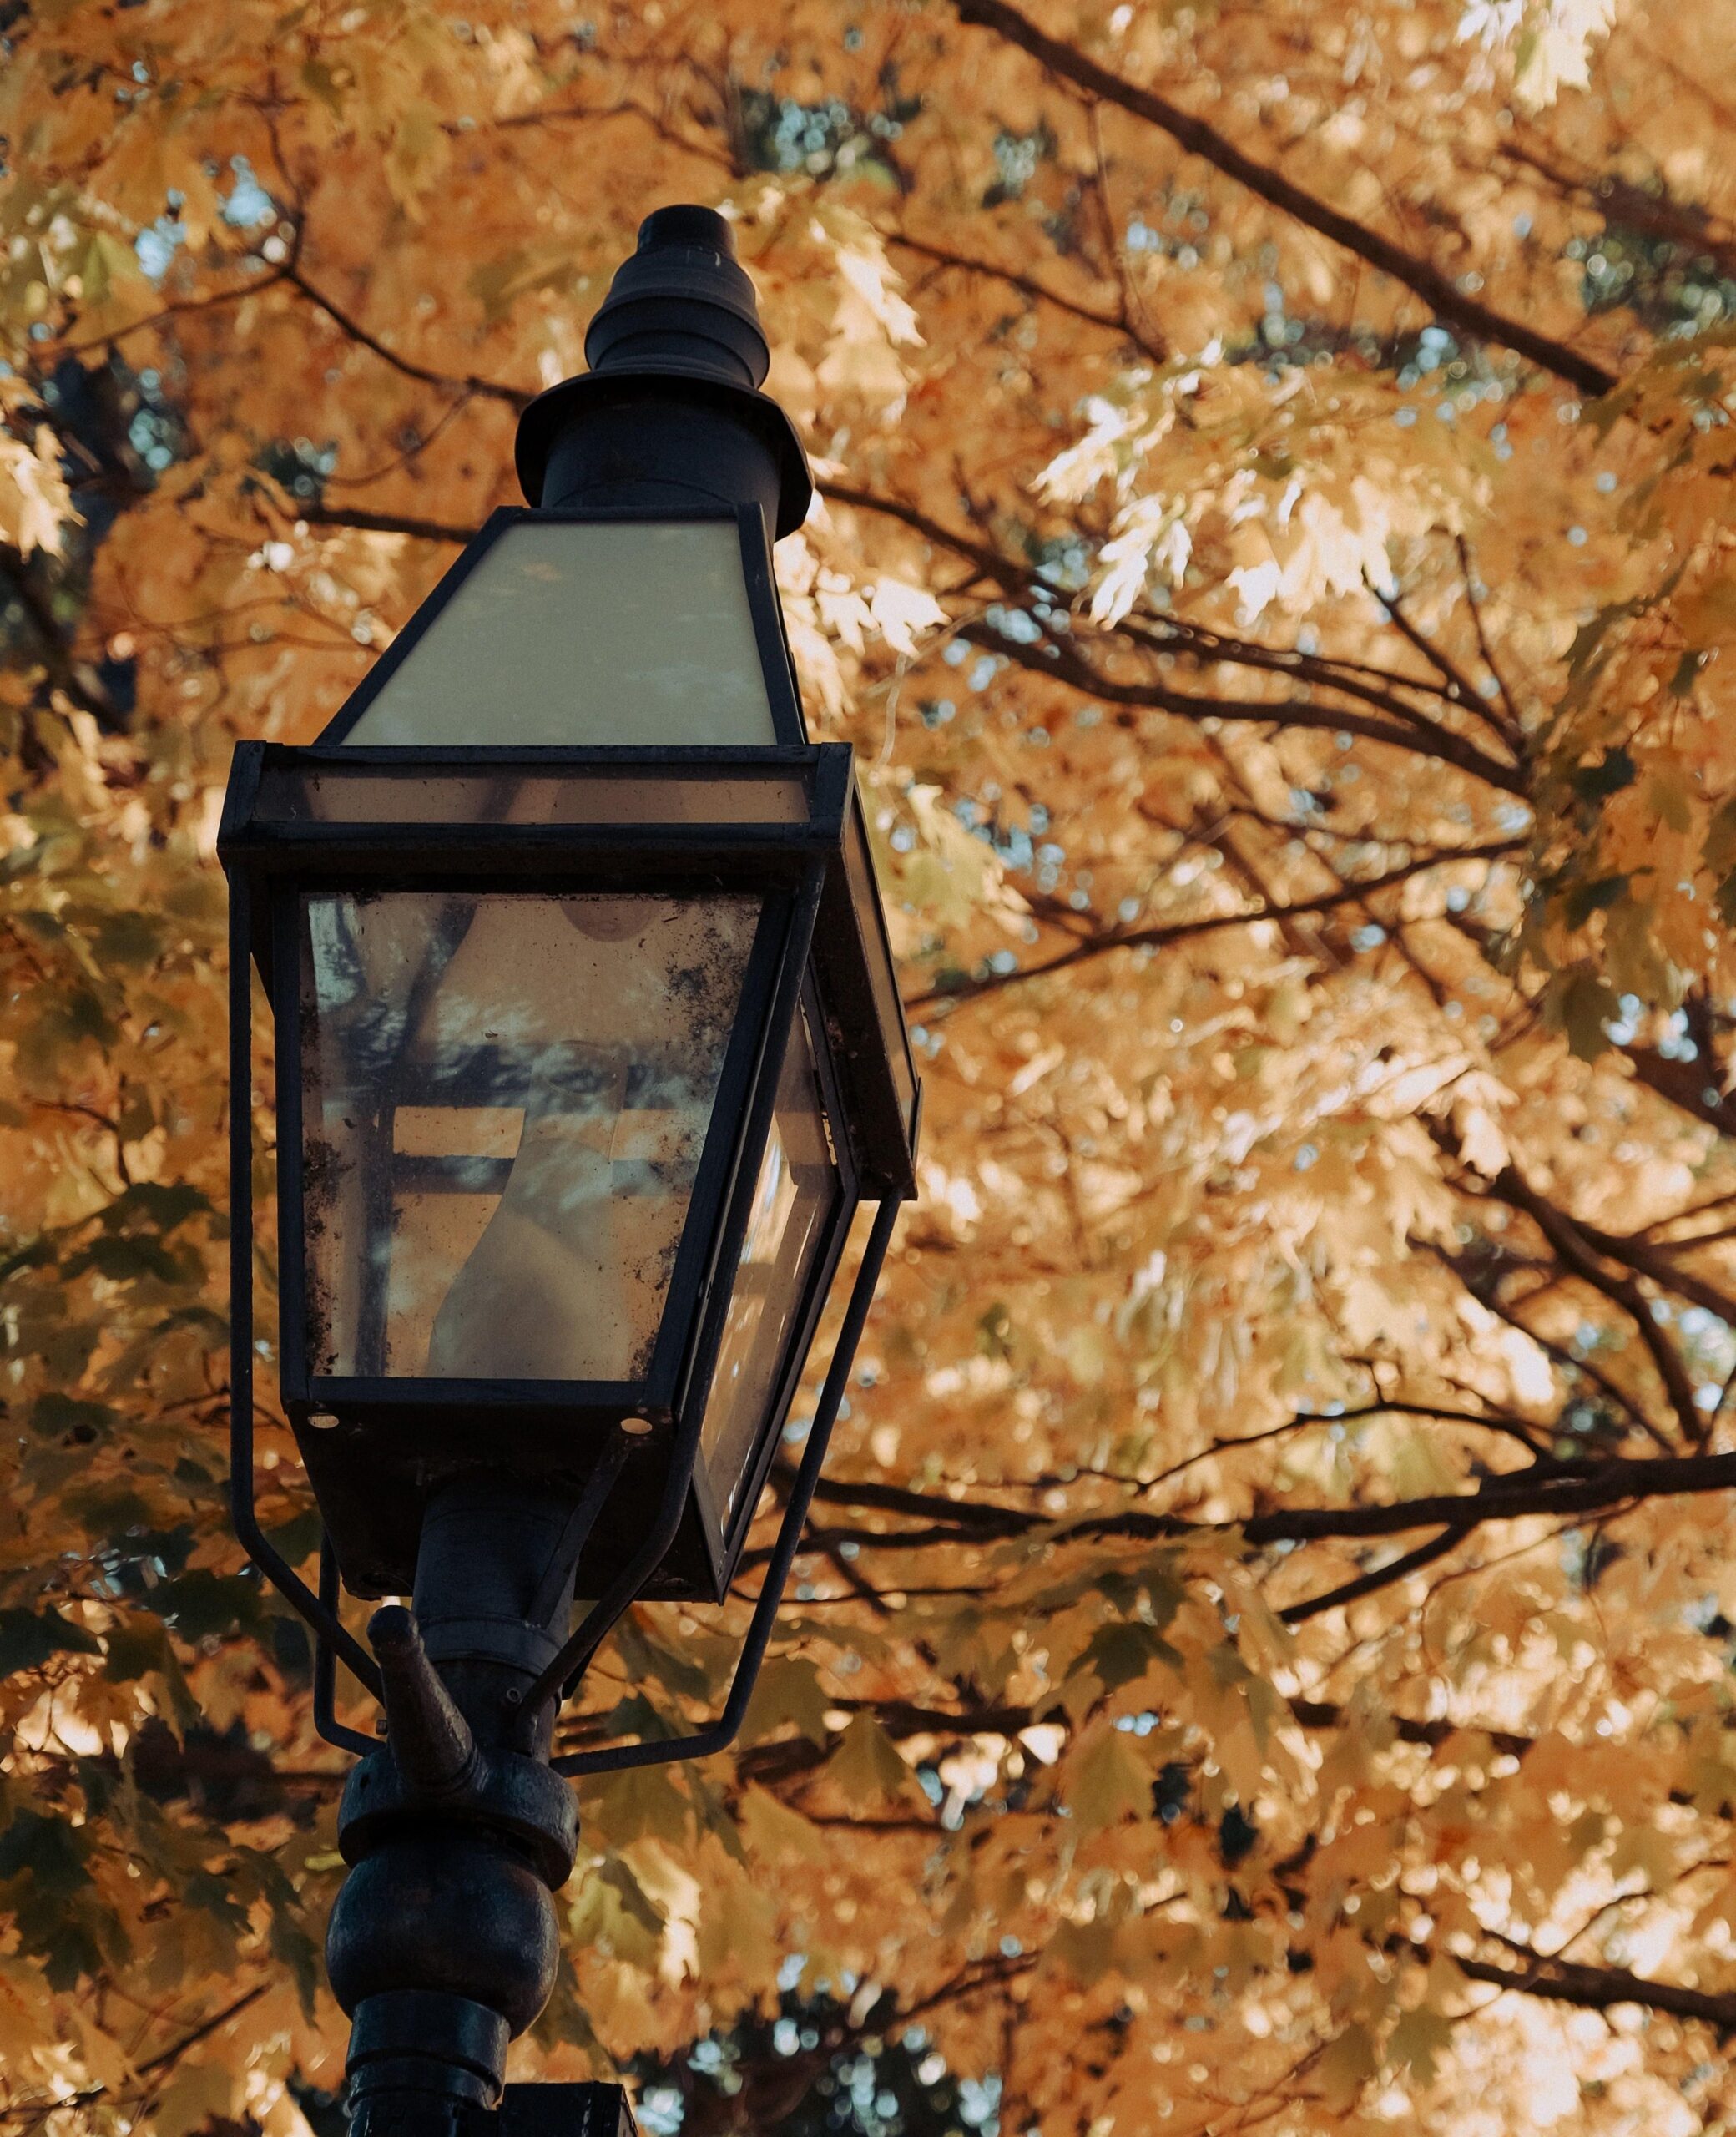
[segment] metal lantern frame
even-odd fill
[[[497,512],[315,745],[239,745],[218,842],[231,890],[232,1506],[238,1536],[315,1634],[315,1725],[328,1740],[364,1753],[374,1744],[336,1719],[336,1661],[378,1697],[380,1670],[339,1617],[342,1572],[358,1594],[408,1591],[421,1515],[416,1478],[475,1463],[479,1424],[497,1463],[584,1482],[573,1522],[592,1538],[584,1563],[598,1599],[524,1696],[525,1710],[571,1694],[591,1656],[632,1600],[664,1594],[720,1601],[728,1589],[859,1210],[877,1204],[729,1695],[719,1720],[696,1735],[588,1751],[552,1761],[568,1775],[618,1770],[721,1749],[739,1725],[791,1564],[901,1201],[911,1196],[920,1092],[902,1018],[850,748],[805,741],[761,512],[754,505],[734,513],[776,743],[744,746],[361,747],[343,740],[495,542],[517,523],[714,521],[732,514],[654,510]],[[309,1376],[301,1181],[300,902],[310,895],[389,891],[553,896],[601,892],[676,897],[731,890],[759,895],[761,909],[649,1366],[638,1382],[568,1382]],[[719,1508],[700,1451],[701,1430],[776,1101],[780,1073],[798,1017],[805,1018],[838,1180],[733,1507]],[[254,1503],[251,964],[260,971],[276,1026],[282,1396],[326,1523],[316,1594],[263,1534]],[[484,777],[633,786],[634,813],[615,803],[589,821],[525,824],[391,811],[391,781],[473,786]],[[729,805],[708,815],[695,797],[728,787]],[[657,819],[657,796],[674,792],[681,811]]]

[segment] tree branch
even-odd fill
[[[1333,1589],[1283,1609],[1279,1614],[1284,1624],[1297,1624],[1350,1604],[1400,1580],[1455,1549],[1468,1533],[1464,1527],[1449,1527],[1420,1546],[1373,1571],[1347,1582]]]
[[[1065,43],[1052,38],[1004,0],[953,0],[960,20],[992,30],[1026,51],[1054,75],[1164,131],[1188,152],[1199,157],[1259,197],[1387,275],[1423,299],[1440,319],[1451,321],[1475,338],[1508,347],[1592,398],[1608,392],[1617,382],[1614,374],[1567,346],[1476,301],[1446,273],[1343,214],[1243,152],[1206,122],[1183,111],[1150,89],[1127,82]]]
[[[1067,1520],[979,1502],[959,1501],[885,1484],[822,1478],[815,1494],[817,1500],[896,1512],[927,1523],[921,1530],[885,1533],[860,1528],[831,1532],[834,1541],[857,1541],[864,1549],[919,1549],[972,1540],[1005,1540],[1045,1531],[1057,1540],[1119,1537],[1153,1539],[1240,1533],[1249,1544],[1392,1536],[1426,1528],[1471,1528],[1489,1522],[1539,1515],[1556,1518],[1608,1512],[1650,1499],[1736,1489],[1736,1452],[1537,1464],[1481,1480],[1474,1493],[1439,1493],[1380,1504],[1271,1509],[1237,1522],[1210,1523],[1129,1508],[1087,1512]]]
[[[1301,916],[1319,915],[1406,881],[1430,869],[1459,861],[1491,861],[1509,857],[1517,848],[1517,841],[1504,840],[1487,845],[1423,855],[1382,875],[1280,906],[1268,906],[1249,912],[1204,916],[1198,919],[1146,927],[1110,930],[1083,940],[1043,963],[963,980],[956,986],[931,988],[906,1000],[906,1009],[915,1010],[942,1003],[956,1003],[1072,967],[1114,950],[1162,947],[1222,930],[1268,921],[1280,922]]]
[[[401,533],[414,538],[463,546],[472,539],[477,529],[394,513],[310,503],[297,506],[297,516],[312,524],[376,532]]]
[[[1590,1965],[1532,1953],[1523,1969],[1505,1968],[1454,1953],[1453,1962],[1468,1978],[1544,1999],[1600,2011],[1629,2003],[1712,2024],[1722,2030],[1736,2029],[1736,1992],[1712,1993],[1675,1984],[1654,1982],[1622,1968]]]
[[[408,377],[447,391],[463,392],[499,401],[516,410],[522,410],[534,396],[500,381],[468,374],[459,376],[441,372],[408,359],[387,346],[332,299],[310,282],[294,260],[285,266],[280,275],[332,320],[350,339]]]
[[[1168,361],[1168,350],[1144,336],[1124,314],[1099,310],[1068,297],[1031,276],[984,260],[971,257],[903,232],[885,232],[886,241],[942,266],[997,280],[1039,302],[1084,322],[1123,336],[1157,366]]]
[[[172,2067],[179,2059],[265,1995],[268,1983],[259,1983],[165,2050],[134,2066],[141,2079]],[[86,2104],[111,2095],[112,2088],[101,2084],[63,2097],[41,2097],[0,2108],[0,2120],[43,2116],[73,2106]]]
[[[1451,765],[1483,782],[1529,801],[1529,788],[1521,770],[1369,685],[1368,679],[1459,701],[1422,679],[1255,645],[1167,618],[1118,625],[1111,635],[1148,654],[1181,651],[1202,662],[1225,662],[1260,669],[1375,704],[1390,716],[1378,720],[1361,712],[1294,698],[1274,701],[1223,699],[1173,690],[1155,680],[1131,684],[1107,677],[1087,661],[1074,642],[1051,634],[1033,645],[1012,641],[978,621],[959,624],[956,634],[1029,670],[1106,701],[1167,711],[1181,717],[1343,732]],[[983,575],[1018,599],[1033,576],[1030,566],[953,532],[904,502],[831,481],[817,485],[827,500],[886,516],[970,562]]]
[[[1566,1268],[1616,1305],[1634,1325],[1657,1370],[1684,1437],[1693,1446],[1703,1442],[1708,1422],[1698,1409],[1685,1363],[1653,1316],[1651,1306],[1632,1275],[1616,1276],[1603,1267],[1592,1245],[1574,1220],[1534,1189],[1515,1166],[1507,1165],[1486,1193],[1531,1216]]]

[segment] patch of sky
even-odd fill
[[[1036,643],[1042,635],[1042,628],[1034,618],[1022,609],[1007,608],[1002,604],[990,604],[986,613],[986,621],[1003,637],[1016,644],[1028,644]]]
[[[780,1966],[777,1976],[777,1983],[780,1991],[788,1992],[795,1989],[800,1983],[806,1964],[806,1955],[800,1952],[787,1955]]]
[[[1377,947],[1386,939],[1385,929],[1376,923],[1370,922],[1356,929],[1352,934],[1350,938],[1353,948],[1360,952],[1365,952]]]
[[[171,465],[175,457],[172,439],[174,429],[173,420],[161,409],[145,401],[135,411],[129,424],[128,439],[134,450],[153,472],[161,472]],[[148,377],[155,384],[154,374],[142,374],[141,383]]]
[[[1667,1059],[1688,1062],[1698,1058],[1698,1048],[1688,1033],[1687,1017],[1683,1011],[1677,1010],[1670,1015],[1658,1043],[1657,1051]]]
[[[1630,1043],[1635,1035],[1643,1006],[1638,996],[1625,993],[1617,999],[1618,1016],[1606,1022],[1605,1031],[1613,1043],[1622,1046]]]
[[[1502,832],[1516,832],[1527,827],[1531,821],[1531,811],[1528,806],[1516,801],[1508,801],[1501,804],[1495,811],[1496,826]]]
[[[956,708],[955,702],[949,699],[925,701],[921,709],[925,725],[931,729],[946,725],[956,716]]]
[[[1002,2091],[1000,2077],[992,2074],[979,2080],[966,2078],[960,2081],[959,2116],[969,2125],[983,2132],[985,2137],[994,2137],[998,2129],[997,2113]]]
[[[1003,130],[997,134],[992,149],[999,175],[997,184],[990,189],[989,205],[996,205],[997,200],[1018,198],[1034,176],[1040,162],[1055,149],[1054,139],[1044,124],[1027,134],[1017,134]]]
[[[1093,567],[1092,553],[1087,544],[1075,535],[1049,540],[1043,544],[1043,553],[1034,568],[1037,578],[1067,592],[1077,592],[1088,584]]]
[[[254,229],[272,220],[276,212],[275,203],[257,179],[246,156],[239,154],[230,159],[230,169],[235,178],[234,187],[220,208],[222,220],[231,227],[243,230]]]
[[[160,282],[173,260],[175,252],[185,239],[185,229],[176,216],[167,213],[139,231],[134,240],[134,251],[143,271],[152,282]]]
[[[642,2129],[649,2134],[649,2137],[675,2137],[683,2124],[684,2105],[682,2094],[677,2087],[666,2085],[643,2088],[636,2104],[638,2120]]]
[[[981,691],[992,682],[997,670],[998,664],[994,655],[985,654],[978,658],[966,679],[967,685],[972,691]]]
[[[970,656],[971,649],[965,641],[955,639],[947,643],[943,650],[942,657],[946,664],[955,667],[961,665]]]

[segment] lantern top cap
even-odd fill
[[[586,356],[593,374],[651,370],[752,390],[761,385],[770,365],[770,351],[759,316],[754,285],[737,261],[733,233],[726,219],[714,210],[682,204],[655,211],[641,223],[635,253],[616,271],[609,291],[586,333]]]
[[[636,245],[636,255],[678,245],[714,251],[732,262],[737,258],[733,228],[728,218],[717,210],[691,204],[678,204],[654,210],[641,222]]]
[[[532,401],[521,415],[516,457],[523,493],[532,506],[542,505],[550,461],[584,428],[595,442],[582,456],[589,475],[618,484],[643,449],[654,459],[658,451],[642,429],[635,446],[631,425],[653,422],[659,403],[712,409],[749,439],[766,467],[741,493],[760,493],[775,537],[802,524],[813,490],[801,444],[786,413],[760,391],[771,360],[752,280],[737,260],[734,235],[728,219],[712,209],[685,203],[655,210],[639,226],[636,250],[619,267],[585,337],[588,373],[552,387]],[[553,501],[563,502],[564,478],[551,487]]]

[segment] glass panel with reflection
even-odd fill
[[[806,1018],[798,1014],[782,1066],[771,1132],[759,1176],[701,1434],[701,1450],[718,1506],[726,1523],[740,1493],[768,1409],[775,1398],[790,1332],[805,1304],[810,1276],[825,1243],[840,1189]]]
[[[724,519],[698,522],[519,522],[490,543],[344,738],[346,745],[469,744],[485,734],[496,745],[773,744],[777,739],[749,599],[738,526]]]
[[[304,1210],[310,1371],[315,1376],[632,1381],[648,1367],[761,910],[758,897],[714,893],[695,897],[393,892],[306,894],[301,902]]]

